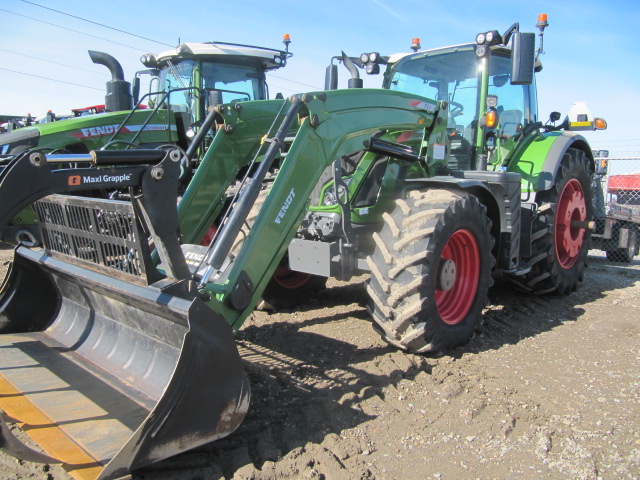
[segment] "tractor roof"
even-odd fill
[[[432,49],[421,50],[417,52],[405,52],[393,54],[389,57],[389,63],[395,63],[408,56],[416,56],[433,53],[444,53],[459,50],[465,50],[474,49],[476,45],[475,43],[467,43],[465,44],[461,44],[443,47],[432,48]],[[506,52],[510,51],[510,43],[508,48],[502,45],[498,45],[490,47],[492,51],[499,50]]]
[[[285,51],[255,46],[220,42],[195,43],[190,42],[180,44],[174,50],[170,50],[159,53],[156,58],[159,63],[169,60],[191,59],[195,57],[206,57],[211,60],[223,63],[230,63],[259,66],[266,70],[271,70],[283,67],[286,63],[286,60],[293,55]]]

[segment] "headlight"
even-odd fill
[[[370,75],[379,74],[380,72],[380,68],[379,64],[370,62],[366,64],[366,73]]]
[[[366,53],[362,53],[360,56],[360,61],[364,64],[368,63],[369,61],[369,55]]]
[[[485,43],[486,37],[485,33],[479,33],[476,37],[476,43],[477,45],[481,45]]]

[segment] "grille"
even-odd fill
[[[148,274],[151,265],[148,245],[132,205],[127,202],[92,198],[52,195],[35,202],[34,207],[40,223],[43,244],[47,254],[56,257],[62,257],[65,261],[83,266],[112,276],[121,277],[148,285]]]

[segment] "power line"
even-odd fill
[[[145,50],[140,49],[133,47],[129,45],[118,42],[101,37],[90,34],[52,23],[37,19],[26,15],[20,14],[1,8],[0,7],[0,11],[3,11],[35,21],[77,33],[105,41],[123,46],[128,48],[133,49],[139,52],[145,52]]]
[[[89,89],[100,91],[105,91],[102,89],[74,83],[55,79],[48,77],[18,71],[0,67],[0,70],[2,70],[23,75],[34,77],[47,80],[70,85],[77,86]]]
[[[63,66],[80,70],[84,71],[98,75],[104,76],[104,72],[99,72],[83,68],[62,63],[38,57],[27,55],[23,53],[13,51],[0,48],[0,51],[2,51],[18,55],[25,57],[34,59],[51,63]]]
[[[315,90],[322,90],[322,89],[316,86],[304,83],[279,76],[269,73],[270,76],[276,78],[287,81],[289,82],[298,84],[309,87]]]
[[[175,46],[169,44],[134,34],[129,32],[96,22],[64,12],[26,0],[20,0],[23,2],[74,18],[107,28],[139,38],[170,47]],[[131,46],[104,38],[59,25],[34,18],[26,15],[20,14],[1,8],[0,11],[2,11],[27,18],[31,20],[50,25],[63,29],[102,40],[139,51],[145,51]],[[315,90],[322,90],[322,88],[312,85],[271,74],[272,77],[311,88]],[[61,65],[82,70],[88,71],[92,73],[98,73],[93,71],[56,62],[54,62],[40,58],[21,54],[26,57],[47,61]],[[16,53],[4,49],[0,49],[12,53]]]
[[[135,34],[113,27],[106,25],[90,20],[64,12],[48,7],[26,0],[22,0],[22,2],[26,3],[42,8],[64,15],[84,21],[90,23],[119,32],[142,39],[146,40],[163,45],[171,47],[175,47],[176,46]]]

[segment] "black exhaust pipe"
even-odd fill
[[[106,111],[113,111],[132,110],[133,106],[133,99],[131,93],[131,87],[130,83],[124,80],[124,73],[121,65],[115,58],[107,53],[89,50],[88,52],[93,63],[104,65],[109,69],[113,79],[106,83],[107,93],[105,97],[105,103]]]
[[[342,57],[343,63],[350,73],[352,77],[348,81],[348,88],[363,88],[363,80],[359,76],[359,72],[357,67],[351,59],[342,51]]]

